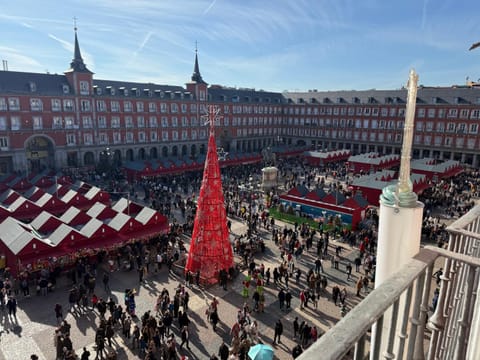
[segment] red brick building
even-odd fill
[[[344,91],[278,93],[252,89],[240,89],[208,84],[202,79],[196,54],[192,79],[184,86],[125,82],[118,80],[97,80],[83,61],[76,32],[74,56],[69,68],[63,75],[20,72],[0,71],[0,174],[13,171],[30,172],[46,168],[57,168],[92,166],[102,161],[113,166],[129,161],[165,158],[174,159],[196,159],[205,155],[208,131],[202,118],[208,104],[219,105],[222,116],[217,127],[217,143],[228,153],[258,153],[266,147],[290,148],[299,145],[323,150],[348,149],[353,153],[376,152],[383,154],[400,153],[407,89],[391,90]],[[414,158],[426,157],[458,160],[475,166],[479,166],[479,152],[480,90],[474,85],[465,86],[418,88],[413,153]]]

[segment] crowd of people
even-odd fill
[[[358,230],[324,231],[323,227],[314,228],[304,224],[295,224],[291,227],[279,226],[268,214],[268,210],[255,191],[243,191],[242,185],[254,182],[251,175],[260,173],[261,164],[222,169],[226,209],[231,220],[244,223],[245,233],[238,235],[233,245],[239,261],[243,262],[245,274],[242,292],[244,303],[230,329],[230,343],[223,342],[211,359],[246,359],[251,345],[268,341],[261,333],[257,316],[266,310],[266,286],[276,291],[280,314],[273,313],[278,318],[272,326],[274,335],[271,343],[278,344],[285,332],[281,314],[292,310],[292,300],[299,304],[300,311],[320,311],[321,299],[337,304],[342,317],[355,302],[350,300],[368,293],[375,279],[375,263],[378,217],[374,210],[370,211]],[[181,234],[192,231],[196,207],[195,197],[201,185],[201,172],[145,179],[127,186],[132,195],[144,194],[142,201],[170,216],[172,224],[171,232],[146,243],[139,242],[120,248],[116,253],[100,254],[94,259],[80,259],[68,275],[73,285],[68,295],[70,307],[67,311],[77,317],[95,313],[97,325],[93,341],[97,358],[116,359],[115,338],[120,337],[142,359],[177,359],[192,353],[189,340],[195,335],[189,313],[189,287],[201,285],[192,273],[185,282],[179,279],[174,294],[164,288],[152,308],[139,317],[136,313],[134,290],[126,289],[123,304],[116,303],[112,297],[102,298],[98,296],[97,272],[103,271],[103,293],[110,293],[108,272],[121,270],[138,272],[139,285],[152,273],[172,270],[172,266],[186,251]],[[447,216],[455,217],[469,210],[474,204],[473,200],[478,194],[479,181],[476,171],[468,170],[455,183],[442,181],[424,192],[420,199],[426,204],[423,231],[424,238],[442,246],[449,241],[438,211],[443,208]],[[318,185],[347,192],[344,182],[349,180],[343,166],[337,164],[320,172],[296,160],[282,163],[280,170],[286,189],[302,183],[308,186]],[[87,347],[77,356],[70,335],[70,326],[61,305],[57,304],[54,309],[57,326],[54,337],[57,359],[89,359],[90,353]],[[292,357],[296,358],[322,334],[315,324],[296,316],[288,330],[295,342],[291,350]],[[14,285],[7,280],[0,282],[2,308],[22,290],[25,297],[30,295],[29,288],[46,279],[47,288],[40,287],[42,296],[49,294],[48,284],[54,283],[58,272],[44,270],[35,282],[28,279],[26,290],[22,279]],[[218,309],[219,300],[213,297],[204,313],[213,331],[218,331],[217,324],[221,321]],[[263,265],[262,258],[266,245],[278,247],[279,255],[272,269]],[[345,278],[340,281],[329,275],[327,268],[338,270]],[[356,254],[353,264],[341,251],[352,248]]]

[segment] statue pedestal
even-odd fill
[[[278,169],[275,167],[266,167],[262,169],[262,185],[261,185],[263,190],[266,191],[270,190],[272,188],[276,188],[278,184]]]

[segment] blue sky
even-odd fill
[[[467,76],[472,80],[480,79],[480,49],[467,51],[471,44],[480,40],[480,0],[470,0],[212,0],[78,0],[3,1],[0,16],[0,58],[8,61],[9,71],[61,73],[68,68],[73,54],[73,17],[77,18],[78,33],[83,59],[97,79],[106,79],[184,85],[192,74],[196,40],[202,76],[207,83],[275,91],[392,89],[399,88],[407,82],[409,68],[414,67],[419,74],[419,83],[428,86],[446,86],[464,84]]]

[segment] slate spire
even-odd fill
[[[76,24],[74,28],[75,34],[74,53],[74,57],[70,65],[70,69],[77,72],[90,72],[83,61],[80,50],[79,41],[78,43],[77,29]]]
[[[191,78],[192,81],[198,83],[206,84],[206,83],[202,78],[201,74],[200,73],[198,61],[198,52],[196,47],[195,52],[195,58],[194,71]]]

